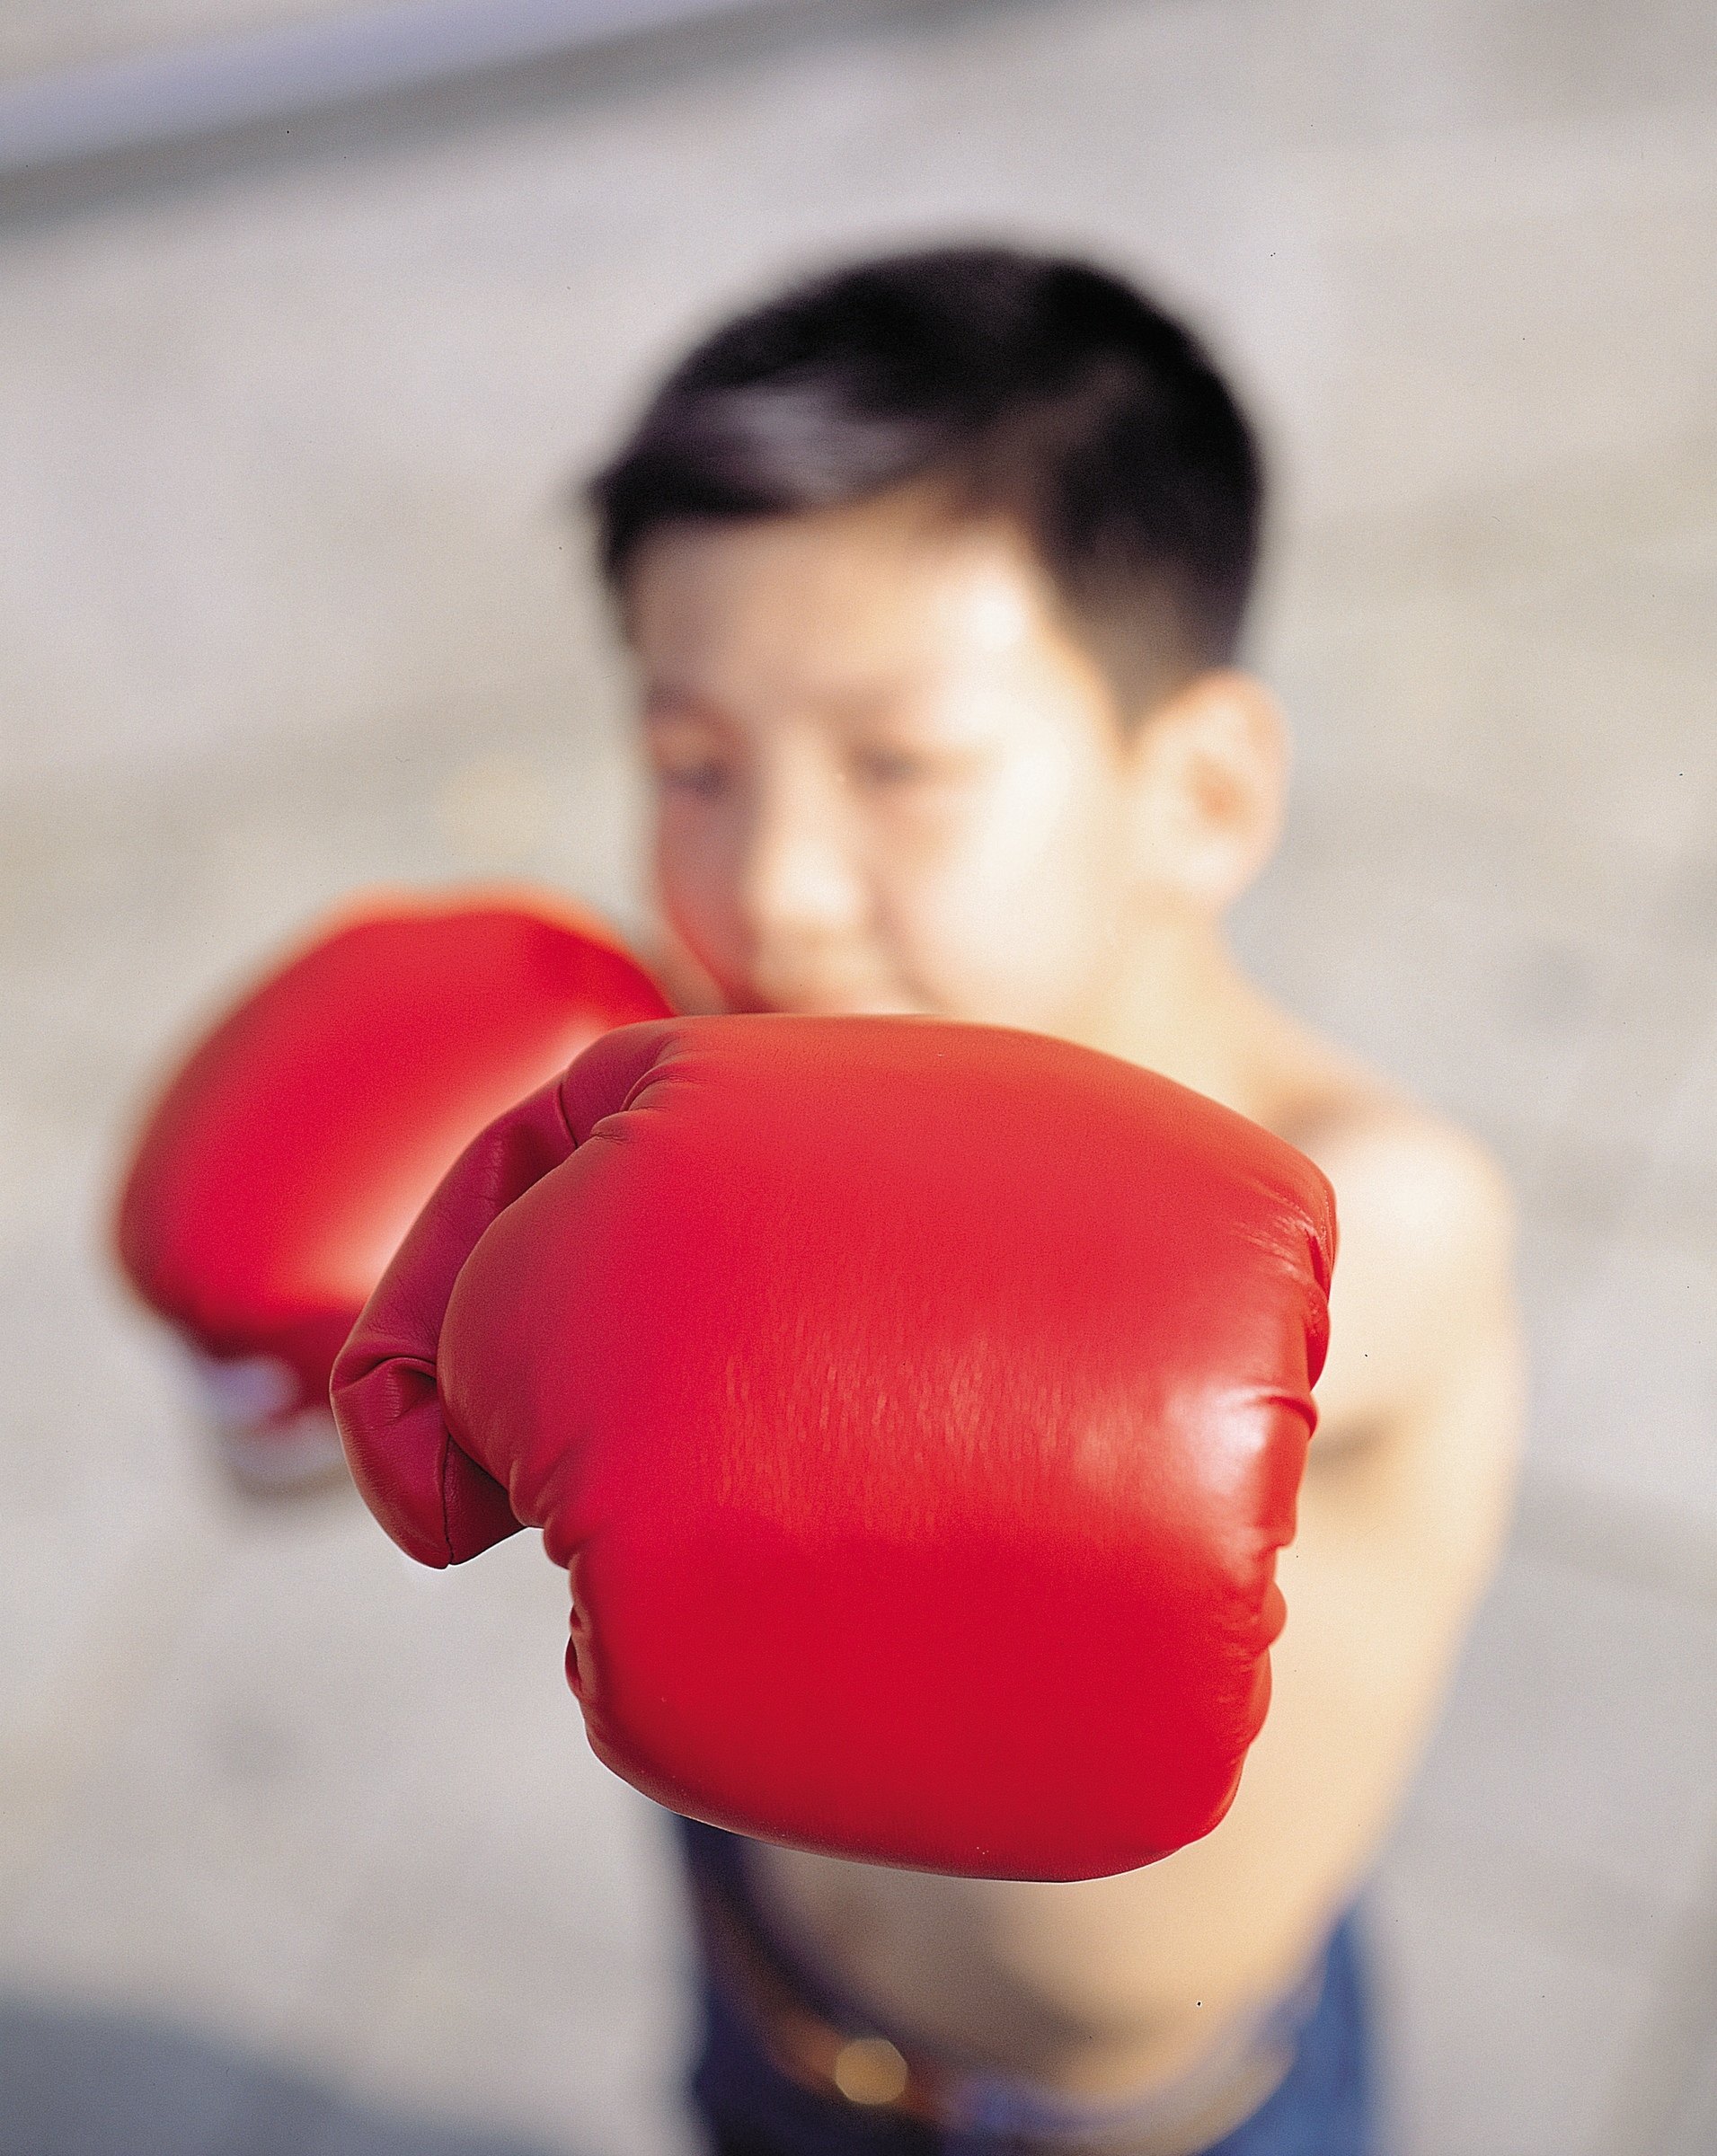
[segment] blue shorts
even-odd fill
[[[1022,2133],[1016,2125],[931,2126],[896,2113],[869,2113],[791,2080],[768,2057],[755,2027],[705,1967],[703,1984],[701,2046],[690,2084],[694,2105],[719,2156],[1079,2156],[1080,2140]],[[1288,2072],[1259,2109],[1202,2152],[1204,2156],[1376,2156],[1374,2067],[1367,1993],[1354,1919],[1350,1914],[1338,1925],[1307,1986]],[[700,1824],[680,1820],[681,1844],[695,1881],[714,1884],[732,1904],[749,1911],[741,1840]],[[806,1969],[792,1972],[810,2007],[851,2024],[851,2018]],[[1117,2152],[1124,2150],[1125,2135],[1111,2139]]]

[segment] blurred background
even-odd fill
[[[643,919],[622,673],[560,497],[710,314],[829,253],[936,235],[1019,235],[1097,252],[1192,314],[1230,363],[1273,439],[1280,505],[1255,655],[1296,720],[1300,755],[1291,842],[1241,923],[1245,951],[1278,992],[1482,1134],[1518,1179],[1536,1368],[1530,1465],[1517,1533],[1374,1895],[1403,2156],[1709,2156],[1717,2136],[1717,12],[1697,0],[813,0],[738,13],[713,0],[405,0],[358,15],[321,0],[13,0],[0,13],[0,2152],[24,2156],[675,2156],[684,1951],[663,1835],[646,1806],[590,1763],[559,1669],[564,1583],[522,1537],[453,1582],[412,1572],[349,1498],[248,1508],[212,1472],[157,1337],[119,1295],[103,1257],[104,1210],[140,1087],[261,950],[356,884],[524,872]]]

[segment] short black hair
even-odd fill
[[[668,376],[624,446],[589,485],[602,570],[618,598],[642,543],[671,523],[763,518],[850,505],[916,483],[940,489],[955,515],[1009,518],[1022,531],[1130,715],[1196,673],[1235,658],[1254,577],[1263,501],[1263,469],[1254,430],[1198,338],[1127,281],[1086,261],[996,246],[966,246],[872,258],[797,284],[713,331]]]

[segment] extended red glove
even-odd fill
[[[530,893],[472,891],[433,899],[390,893],[367,897],[328,923],[242,998],[176,1072],[150,1112],[126,1175],[116,1223],[119,1259],[140,1294],[189,1344],[232,1465],[245,1480],[279,1485],[337,1468],[341,1458],[326,1398],[332,1360],[396,1244],[440,1177],[473,1135],[609,1027],[666,1013],[660,992],[597,923],[551,898]]]
[[[1137,1067],[1041,1037],[916,1019],[680,1019],[616,1032],[474,1140],[409,1234],[337,1363],[333,1401],[358,1485],[393,1536],[429,1565],[461,1560],[526,1523],[571,1575],[570,1675],[597,1754],[651,1797],[750,1835],[912,1867],[996,1877],[1078,1878],[1138,1867],[1209,1831],[1226,1811],[1268,1702],[1268,1649],[1284,1621],[1274,1558],[1290,1534],[1323,1350],[1335,1225],[1328,1185],[1301,1154],[1237,1116]]]

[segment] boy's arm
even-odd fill
[[[1336,1189],[1341,1242],[1332,1289],[1331,1355],[1316,1392],[1321,1419],[1309,1460],[1323,1561],[1375,1591],[1393,1577],[1397,1588],[1382,1602],[1395,1611],[1401,1631],[1387,1648],[1401,1692],[1438,1686],[1492,1568],[1507,1529],[1518,1473],[1524,1416],[1524,1360],[1513,1278],[1514,1224],[1511,1197],[1499,1171],[1477,1144],[1448,1126],[1403,1107],[1357,1119],[1311,1150]]]
[[[1523,1358],[1514,1291],[1512,1205],[1501,1176],[1476,1144],[1405,1109],[1373,1116],[1306,1145],[1336,1189],[1341,1236],[1332,1302],[1332,1343],[1300,1509],[1300,1533],[1279,1567],[1289,1619],[1275,1654],[1281,1683],[1262,1743],[1272,1755],[1250,1795],[1292,1809],[1310,1787],[1322,1794],[1301,1825],[1299,1872],[1309,1924],[1348,1891],[1385,1832],[1418,1755],[1509,1524],[1523,1423]],[[1327,1772],[1330,1744],[1340,1744],[1343,1770],[1332,1784]]]
[[[1417,1761],[1508,1524],[1522,1425],[1522,1357],[1512,1289],[1512,1212],[1504,1182],[1479,1147],[1429,1118],[1391,1107],[1297,1139],[1329,1176],[1337,1196],[1341,1241],[1333,1280],[1331,1355],[1317,1392],[1321,1414],[1301,1493],[1297,1537],[1278,1563],[1288,1620],[1271,1656],[1275,1683],[1270,1715],[1250,1758],[1233,1813],[1207,1841],[1173,1858],[1190,1923],[1212,1895],[1279,1909],[1309,1953],[1370,1866]],[[1260,1967],[1261,1996],[1284,1973]]]

